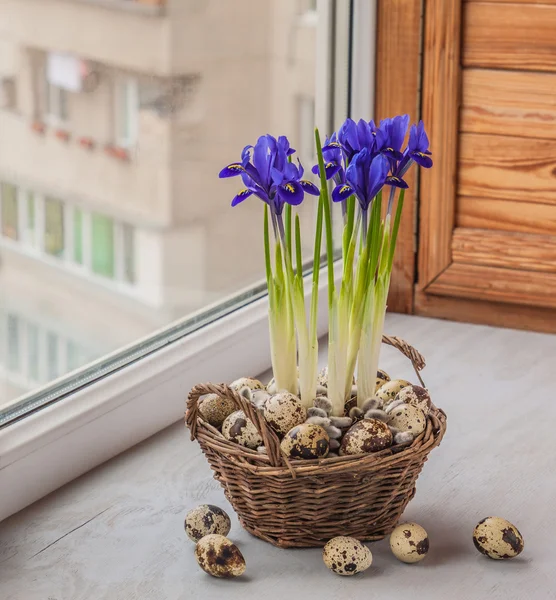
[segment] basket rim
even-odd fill
[[[288,464],[272,466],[268,456],[235,443],[228,440],[217,430],[200,417],[197,418],[197,429],[196,438],[201,443],[207,444],[214,451],[226,457],[231,462],[261,476],[291,475],[296,476],[306,476],[322,474],[324,469],[328,472],[343,472],[355,470],[359,471],[364,469],[368,473],[387,467],[394,462],[401,462],[405,459],[420,459],[421,455],[427,454],[442,442],[446,429],[446,415],[443,410],[434,407],[427,417],[427,427],[424,432],[414,439],[412,443],[401,447],[392,446],[378,452],[354,455],[309,460],[303,459],[291,459]]]

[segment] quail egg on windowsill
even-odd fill
[[[219,534],[225,536],[228,534],[231,528],[231,522],[227,513],[222,509],[213,505],[204,504],[197,507],[186,514],[184,525],[186,534],[192,541],[196,542],[205,536],[211,534]]]
[[[395,528],[390,537],[390,547],[395,557],[399,560],[406,563],[415,563],[420,561],[425,558],[429,550],[429,540],[428,535],[425,529],[416,523],[407,522],[399,525]]]
[[[200,567],[207,573],[215,577],[222,578],[232,578],[240,576],[244,573],[246,566],[245,560],[242,554],[235,544],[222,535],[214,534],[210,534],[198,540],[195,551],[195,557]]]
[[[358,540],[354,538],[346,536],[340,536],[330,539],[323,549],[323,560],[326,566],[335,573],[342,576],[352,576],[369,568],[372,563],[372,554],[369,548]]]
[[[522,552],[524,547],[523,537],[517,528],[511,523],[505,519],[498,517],[487,517],[479,522],[475,528],[473,535],[473,542],[478,551],[492,559],[499,560],[503,559],[514,558]]]

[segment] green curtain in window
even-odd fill
[[[93,213],[91,217],[91,241],[92,269],[94,273],[110,278],[114,278],[114,256],[115,252],[114,235],[114,224],[113,220],[107,217]]]

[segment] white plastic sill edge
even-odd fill
[[[266,296],[193,333],[48,407],[0,431],[0,521],[20,510],[98,465],[137,444],[183,417],[188,392],[196,383],[231,381],[241,376],[256,375],[267,370],[271,364],[268,331],[268,300]],[[319,337],[327,332],[327,294],[326,271],[322,270],[320,279],[318,331]],[[306,299],[310,289],[310,281],[306,281]],[[184,426],[184,439],[188,436]]]

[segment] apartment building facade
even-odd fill
[[[79,366],[261,279],[261,209],[254,201],[232,211],[228,206],[238,182],[217,180],[221,166],[235,159],[240,148],[263,132],[290,134],[309,170],[312,162],[312,131],[314,122],[316,17],[314,2],[307,0],[165,0],[2,0],[0,15],[0,402],[6,401]]]

